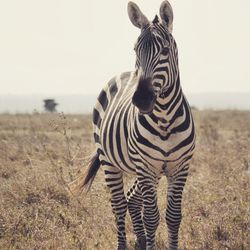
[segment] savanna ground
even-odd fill
[[[91,133],[92,129],[90,116],[49,114],[17,115],[1,114],[0,119],[0,249],[84,249],[88,250],[97,249],[115,249],[116,239],[114,221],[109,202],[110,196],[105,185],[102,170],[98,173],[90,193],[72,199],[68,194],[68,183],[76,177],[80,169],[85,166],[89,155],[94,148]],[[250,248],[250,112],[230,111],[194,111],[197,133],[197,149],[190,169],[190,173],[185,189],[183,203],[183,218],[180,231],[180,249],[223,249],[246,250]],[[158,193],[158,200],[161,216],[161,222],[157,232],[157,243],[159,249],[164,249],[167,241],[167,232],[164,217],[164,209],[166,205],[166,181],[164,177],[160,183]],[[127,232],[129,243],[129,249],[133,249],[134,239],[130,219],[127,215]],[[126,189],[131,184],[132,180],[126,177]]]

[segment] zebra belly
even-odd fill
[[[130,111],[131,104],[127,106],[122,107],[116,106],[116,107],[109,116],[104,119],[105,128],[101,129],[100,138],[101,143],[103,151],[106,157],[109,161],[113,165],[117,167],[123,171],[134,174],[135,172],[135,166],[131,160],[128,151],[128,135],[127,120],[128,114]]]
[[[112,79],[102,91],[98,98],[98,100],[94,110],[94,116],[93,120],[94,126],[94,135],[97,149],[101,152],[103,161],[113,165],[126,172],[134,174],[135,172],[135,168],[128,154],[128,148],[127,139],[128,135],[127,124],[127,118],[131,110],[131,104],[132,94],[135,88],[135,83],[130,79],[133,79],[133,73],[124,73]]]

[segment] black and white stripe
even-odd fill
[[[162,22],[157,17],[150,23],[135,4],[129,2],[129,13],[131,21],[137,26],[141,28],[141,33],[135,46],[136,56],[136,71],[124,73],[112,79],[102,91],[99,96],[93,113],[94,135],[96,146],[95,160],[90,164],[88,172],[89,176],[85,181],[84,185],[90,181],[100,166],[104,169],[106,182],[111,191],[111,204],[116,220],[118,236],[118,249],[126,249],[125,215],[128,208],[133,224],[139,249],[155,249],[155,234],[159,221],[159,213],[157,205],[157,186],[160,178],[165,175],[168,180],[166,217],[169,239],[169,249],[178,249],[178,232],[181,219],[181,207],[182,193],[188,173],[188,168],[195,146],[195,134],[194,125],[189,105],[184,96],[180,84],[177,47],[169,28],[172,23],[167,23],[172,18],[171,7],[168,2],[164,0],[160,11]],[[123,186],[123,172],[135,175],[137,180],[125,196]],[[142,19],[135,19],[141,14]]]

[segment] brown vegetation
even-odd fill
[[[21,115],[7,115],[0,115],[0,249],[107,249],[115,249],[116,239],[114,222],[109,203],[109,193],[105,185],[102,171],[99,172],[90,192],[87,196],[82,195],[77,198],[69,198],[67,184],[75,178],[94,148],[91,133],[91,121],[89,116],[45,114]],[[184,193],[183,206],[183,218],[180,234],[180,249],[227,249],[240,250],[249,249],[250,243],[250,131],[250,112],[228,111],[195,111],[195,118],[197,130],[197,149],[190,169],[190,173]],[[157,232],[157,243],[160,249],[164,249],[167,239],[167,233],[164,218],[164,209],[166,205],[166,181],[163,177],[158,188],[158,201],[161,214],[161,223]],[[130,219],[127,215],[127,231],[130,249],[133,249],[134,239]],[[131,179],[126,178],[126,187],[130,185]]]

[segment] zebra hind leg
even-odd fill
[[[111,204],[113,213],[115,217],[117,232],[118,241],[118,245],[117,250],[127,250],[126,234],[125,229],[125,219],[127,208],[127,201],[124,193],[123,182],[123,177],[122,173],[118,168],[114,167],[111,165],[105,164],[104,168],[105,170],[105,177],[106,183],[110,190],[111,194]]]
[[[127,194],[128,208],[129,212],[132,222],[134,230],[134,232],[137,238],[136,242],[135,247],[136,250],[146,250],[146,239],[144,227],[142,217],[142,212],[143,202],[141,190],[139,186],[137,179],[130,189]]]
[[[167,202],[166,217],[166,221],[168,228],[168,238],[169,250],[177,250],[178,248],[178,234],[182,216],[181,213],[181,209],[182,195],[188,173],[188,167],[184,167],[184,168],[172,177],[168,177],[168,185]]]

